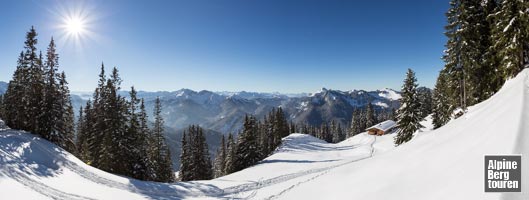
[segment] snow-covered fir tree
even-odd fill
[[[228,136],[227,142],[226,144],[226,148],[227,154],[226,152],[225,167],[224,165],[225,174],[229,174],[235,172],[235,166],[236,148],[236,144],[232,133],[231,132]]]
[[[238,139],[237,146],[235,153],[234,167],[235,171],[239,171],[255,164],[260,160],[262,155],[259,149],[259,145],[257,139],[258,135],[257,128],[257,121],[255,117],[246,115],[244,121],[243,132],[239,135]]]
[[[375,117],[375,112],[372,104],[370,101],[367,105],[365,114],[365,127],[367,128],[372,126],[376,124],[377,122],[376,118]]]
[[[152,132],[152,142],[150,146],[150,153],[151,159],[153,163],[153,168],[155,169],[156,175],[155,181],[162,182],[174,182],[176,178],[173,172],[172,168],[171,154],[164,137],[164,121],[161,115],[162,109],[161,99],[158,96],[155,101],[154,114],[154,122]]]
[[[397,146],[412,139],[414,133],[422,127],[420,123],[422,119],[421,116],[420,105],[417,93],[417,81],[415,77],[415,73],[410,69],[408,69],[401,92],[401,106],[398,111],[397,120],[397,135],[394,142]]]
[[[224,134],[221,139],[221,141],[219,149],[218,148],[217,152],[214,165],[214,176],[215,178],[220,177],[226,175],[225,167],[226,161],[227,152],[226,148],[226,144]]]
[[[437,79],[433,94],[432,111],[432,117],[434,128],[435,129],[440,127],[447,123],[450,119],[453,111],[453,107],[450,104],[449,98],[446,92],[447,88],[446,75],[442,70]]]
[[[185,132],[182,139],[181,164],[180,172],[179,176],[181,181],[204,180],[208,180],[213,178],[213,173],[211,161],[209,155],[208,147],[206,141],[202,128],[198,126],[192,125],[187,128],[187,137]]]
[[[501,71],[504,79],[511,78],[518,74],[523,68],[525,63],[528,63],[524,59],[524,53],[526,57],[529,47],[529,2],[520,0],[501,0],[497,10],[489,16],[495,22],[492,26],[492,36],[493,46],[497,51],[497,56],[500,60]]]
[[[53,38],[48,45],[45,62],[41,52],[37,56],[37,50],[36,46],[38,42],[36,30],[32,27],[27,33],[24,48],[19,57],[16,69],[6,91],[1,109],[3,117],[7,125],[15,129],[25,130],[39,135],[65,149],[75,153],[75,145],[73,141],[74,130],[73,113],[66,78],[64,73],[57,73],[58,67],[58,56]]]

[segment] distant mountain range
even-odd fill
[[[145,99],[148,112],[152,112],[155,97],[161,97],[164,117],[166,126],[176,129],[181,129],[193,124],[198,124],[204,128],[213,130],[224,134],[238,132],[242,126],[242,120],[246,114],[251,114],[261,118],[274,108],[282,107],[287,115],[287,120],[297,123],[307,123],[313,125],[319,125],[323,122],[334,120],[344,125],[350,122],[352,111],[357,108],[364,108],[370,101],[377,110],[390,109],[395,109],[399,107],[400,93],[391,89],[387,89],[372,91],[357,90],[347,91],[341,91],[322,88],[320,91],[308,94],[288,95],[277,93],[233,92],[227,92],[195,91],[186,89],[170,92],[138,92],[138,97]],[[91,93],[72,92],[73,104],[77,109],[91,97]],[[127,92],[123,91],[121,95],[128,96]]]
[[[297,123],[307,123],[311,125],[316,125],[333,120],[345,125],[349,124],[354,109],[363,108],[371,101],[376,110],[397,109],[399,105],[400,93],[391,89],[386,89],[371,91],[360,90],[342,91],[323,88],[315,93],[291,94],[247,92],[227,92],[195,91],[186,89],[170,92],[165,91],[155,92],[148,92],[142,91],[138,92],[138,98],[145,98],[148,115],[152,115],[155,97],[160,97],[163,105],[162,112],[167,128],[166,134],[176,169],[179,165],[180,146],[182,132],[188,125],[197,124],[206,130],[207,139],[212,155],[217,148],[222,134],[237,133],[241,128],[245,114],[251,114],[260,119],[274,108],[282,107],[286,114],[288,120]],[[85,105],[86,101],[92,97],[92,92],[72,92],[72,102],[77,116],[80,107]],[[8,84],[0,81],[0,94],[4,93]],[[128,96],[128,92],[122,91],[122,96]]]

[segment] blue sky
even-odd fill
[[[432,87],[438,72],[444,64],[440,59],[446,40],[442,32],[446,21],[444,14],[448,7],[448,1],[402,0],[359,1],[347,0],[210,0],[128,1],[124,0],[94,1],[7,0],[0,3],[0,80],[6,81],[10,79],[15,68],[18,55],[22,50],[25,34],[33,24],[39,34],[39,49],[44,51],[52,36],[57,38],[61,69],[66,72],[72,91],[92,91],[96,84],[101,62],[108,68],[117,66],[124,80],[123,89],[133,85],[140,90],[153,91],[187,88],[196,90],[282,92],[286,93],[313,92],[322,87],[344,90],[361,89],[400,88],[407,68],[415,69],[420,85]],[[78,43],[65,39],[65,29],[60,27],[64,13],[79,13],[81,10],[87,18],[86,29]]]

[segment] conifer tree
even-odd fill
[[[182,139],[182,151],[181,158],[186,160],[181,160],[180,177],[181,181],[202,180],[208,180],[213,178],[213,174],[211,160],[210,160],[208,148],[203,131],[199,126],[192,125],[187,128],[188,135]]]
[[[62,95],[59,90],[59,86],[57,82],[58,58],[58,54],[56,53],[55,44],[53,38],[52,38],[47,50],[47,59],[45,63],[45,76],[46,84],[44,93],[43,112],[42,110],[43,119],[46,123],[42,130],[49,136],[49,140],[55,143],[60,143],[60,134],[58,130],[58,123],[62,116],[63,109],[60,101]]]
[[[502,75],[504,80],[513,77],[522,70],[524,66],[527,62],[524,58],[524,52],[526,55],[529,50],[529,2],[520,0],[501,0],[497,12],[490,15],[494,22],[492,30],[492,36],[493,46],[497,52],[500,63]]]
[[[351,128],[350,126],[348,137],[351,137],[363,131],[360,128],[360,122],[359,118],[360,118],[359,110],[355,109],[353,112],[351,122]]]
[[[401,91],[401,106],[398,111],[397,124],[397,135],[395,138],[395,144],[399,145],[412,139],[414,133],[423,126],[419,123],[422,119],[420,116],[420,105],[419,100],[417,96],[417,81],[415,77],[415,73],[409,68]]]
[[[365,124],[366,128],[370,127],[376,124],[377,122],[375,116],[375,112],[372,104],[369,102],[366,109],[365,118]]]
[[[214,176],[215,178],[220,177],[226,175],[225,169],[224,169],[226,162],[227,153],[225,139],[224,134],[221,139],[221,143],[216,155],[214,169]]]
[[[454,108],[450,105],[449,98],[446,94],[447,87],[446,78],[446,74],[442,70],[437,79],[433,94],[433,112],[432,114],[434,129],[438,128],[442,126],[447,123],[450,119]]]
[[[162,106],[161,101],[158,96],[155,101],[154,114],[154,122],[152,132],[153,141],[150,147],[150,152],[154,164],[154,168],[157,176],[155,181],[164,182],[171,182],[175,181],[175,176],[172,169],[172,165],[170,153],[169,149],[166,143],[163,135],[164,131],[164,121],[161,115]]]
[[[418,95],[418,97],[420,105],[421,114],[421,118],[424,118],[430,114],[431,114],[432,110],[432,94],[430,90],[430,89],[424,87],[420,87],[417,89]]]
[[[235,172],[235,166],[236,150],[236,144],[234,140],[233,135],[231,132],[228,136],[227,144],[226,147],[227,151],[225,164],[224,168],[225,172],[225,174],[229,174]]]
[[[74,134],[75,130],[74,119],[74,112],[73,107],[71,101],[69,87],[68,89],[65,73],[63,72],[59,74],[58,90],[59,94],[58,103],[60,111],[59,117],[56,122],[56,128],[55,126],[56,131],[55,135],[59,140],[55,143],[57,144],[65,149],[70,152],[75,153],[76,147],[75,149]]]
[[[192,168],[192,164],[191,149],[190,144],[188,144],[188,140],[186,136],[187,135],[185,130],[184,130],[181,142],[180,166],[179,177],[180,181],[188,181],[193,180],[192,171],[191,173]]]
[[[255,164],[260,160],[261,156],[261,152],[259,152],[257,137],[257,132],[256,121],[255,117],[246,115],[244,121],[243,132],[239,135],[238,140],[234,165],[235,171],[239,171]]]

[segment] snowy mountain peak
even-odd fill
[[[378,95],[378,96],[389,99],[394,100],[400,100],[398,99],[402,98],[400,94],[396,91],[392,89],[388,88],[385,88],[379,91],[381,92]]]

